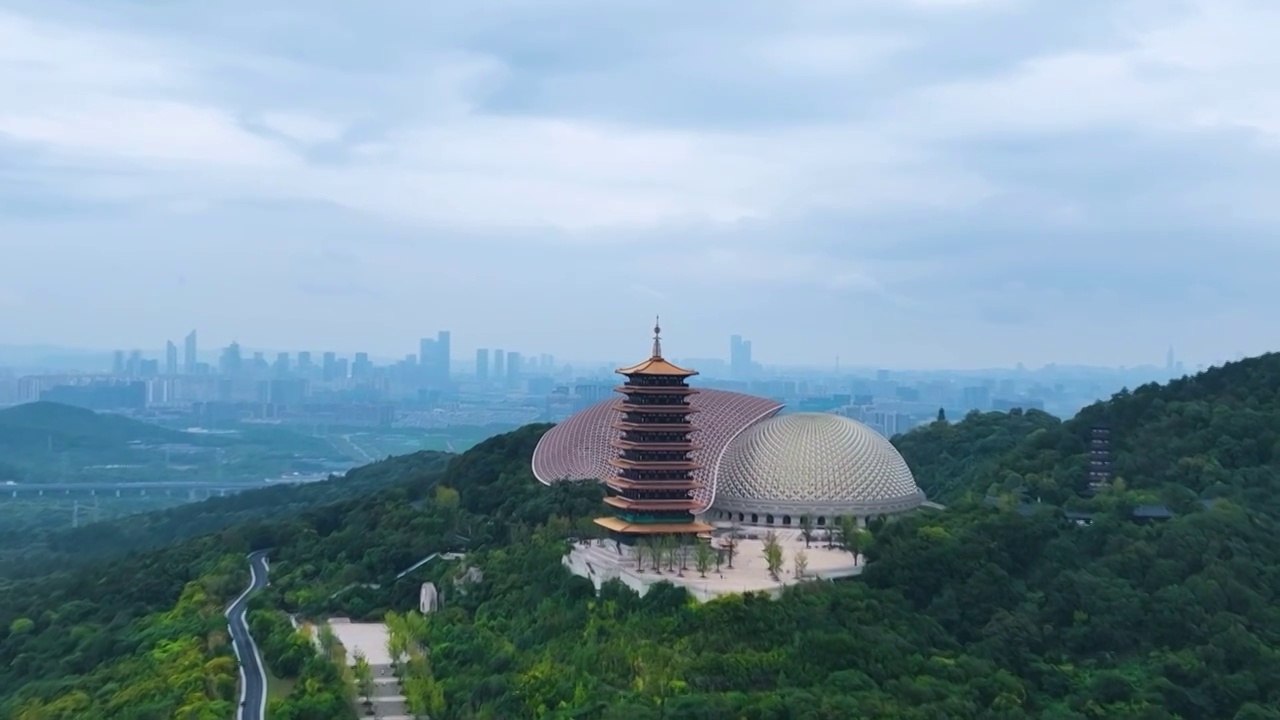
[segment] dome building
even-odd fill
[[[598,479],[603,481],[617,474],[610,462],[618,453],[612,444],[622,437],[622,431],[614,427],[625,398],[615,397],[585,408],[547,431],[535,448],[532,460],[533,474],[538,481],[546,485],[563,480]],[[689,398],[689,403],[696,412],[693,439],[696,446],[691,455],[699,467],[692,473],[699,484],[693,492],[699,514],[710,506],[714,490],[714,470],[716,462],[730,442],[757,422],[775,415],[783,409],[783,405],[775,401],[741,393],[704,388]]]
[[[714,498],[706,519],[756,525],[797,527],[805,515],[818,527],[832,525],[839,516],[853,516],[859,519],[904,512],[918,507],[926,500],[902,457],[888,440],[864,424],[843,416],[824,413],[798,413],[773,417],[753,425],[725,448],[714,472]]]

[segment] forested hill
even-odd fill
[[[1148,384],[1085,408],[1075,417],[1063,423],[1043,412],[973,413],[958,423],[936,422],[895,438],[895,442],[915,473],[919,484],[932,499],[951,503],[967,497],[1022,491],[1023,497],[1070,505],[1087,485],[1087,440],[1092,426],[1110,427],[1115,454],[1115,473],[1132,501],[1183,507],[1196,500],[1227,497],[1270,512],[1280,512],[1280,353],[1272,353],[1215,368],[1162,385]]]
[[[596,482],[542,487],[529,474],[530,455],[546,426],[533,426],[485,441],[437,473],[404,468],[404,480],[378,492],[265,522],[257,521],[57,576],[0,589],[0,717],[67,720],[186,716],[227,717],[224,620],[215,610],[245,579],[232,573],[250,548],[271,547],[272,583],[255,609],[272,632],[263,648],[274,671],[306,676],[273,705],[273,720],[351,720],[341,683],[316,681],[310,665],[289,656],[311,645],[292,637],[282,614],[373,618],[414,607],[419,583],[432,579],[445,591],[445,609],[410,632],[431,654],[416,665],[406,691],[428,700],[435,719],[528,718],[595,720],[923,720],[937,718],[1093,720],[1102,718],[1280,720],[1280,525],[1276,517],[1277,357],[1269,356],[1222,367],[1167,387],[1126,392],[1064,424],[1042,414],[979,415],[898,438],[904,454],[926,483],[947,481],[958,501],[946,512],[921,511],[873,527],[862,579],[801,585],[774,601],[748,595],[697,605],[675,588],[660,586],[642,599],[617,584],[597,593],[559,564],[568,539],[589,530],[602,495]],[[1078,496],[1085,431],[1102,418],[1114,427],[1124,482],[1090,499]],[[1054,512],[1021,513],[971,500],[1023,486],[1094,512],[1092,525],[1073,525]],[[1187,501],[1165,522],[1139,522],[1126,510],[1147,496],[1226,497],[1209,506]],[[416,559],[456,549],[484,576],[461,587],[462,562],[438,561],[398,578]],[[1168,457],[1152,459],[1146,443],[1156,443]]]
[[[391,487],[411,487],[429,481],[444,470],[453,455],[428,450],[412,454],[390,458],[351,470],[342,476],[314,483],[278,485],[97,523],[78,528],[30,532],[0,532],[0,581],[46,574],[53,568],[63,571],[82,564],[100,562],[101,558],[173,543],[240,524],[292,517],[314,508],[377,493]]]
[[[0,409],[0,481],[43,482],[71,470],[78,472],[84,465],[127,464],[138,462],[137,445],[190,442],[188,434],[124,417],[51,402],[38,402]]]
[[[119,446],[133,441],[152,442],[182,442],[187,436],[183,433],[118,415],[102,413],[52,402],[38,402],[0,409],[0,449],[9,452],[24,451],[28,448],[53,448],[56,452],[68,448],[102,448]]]

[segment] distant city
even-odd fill
[[[181,342],[167,341],[162,354],[133,350],[29,360],[0,368],[0,406],[47,401],[147,418],[187,421],[204,428],[248,421],[308,426],[436,429],[460,426],[516,426],[532,422],[555,422],[613,395],[615,364],[563,362],[551,354],[482,347],[463,360],[454,356],[450,330],[417,340],[416,351],[396,360],[372,359],[368,353],[247,351],[235,342],[212,353],[202,350],[194,329]],[[693,384],[774,398],[793,411],[827,411],[857,419],[889,437],[935,419],[940,409],[955,420],[971,411],[1043,410],[1064,417],[1123,388],[1185,375],[1186,371],[1170,347],[1163,363],[1129,368],[1106,368],[1051,365],[1034,370],[1022,367],[976,371],[911,371],[882,368],[841,368],[837,359],[829,369],[772,367],[755,361],[751,339],[731,334],[724,357],[677,357],[678,361],[701,372]],[[644,338],[637,338],[637,356],[643,354]],[[626,364],[641,358],[620,358]]]

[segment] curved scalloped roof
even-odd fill
[[[547,432],[535,448],[532,463],[533,475],[544,484],[566,479],[607,479],[617,472],[607,462],[618,453],[609,443],[622,434],[610,426],[618,420],[618,405],[624,399],[620,396],[593,405],[575,414]],[[783,408],[782,404],[769,399],[728,391],[700,388],[698,393],[690,396],[690,404],[699,411],[693,416],[694,428],[693,441],[701,447],[693,453],[693,459],[703,467],[693,474],[703,486],[693,494],[700,507],[700,512],[710,506],[715,496],[714,471],[722,452],[734,438],[758,421],[774,416]]]
[[[918,506],[925,499],[905,462],[889,440],[860,422],[838,415],[822,413],[798,413],[775,417],[752,426],[727,447],[715,472],[717,484],[715,509],[733,512],[863,516],[901,512]]]

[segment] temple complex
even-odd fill
[[[690,397],[697,392],[686,381],[698,372],[678,367],[663,358],[659,325],[655,323],[651,357],[635,366],[620,368],[616,372],[626,377],[626,383],[614,389],[625,397],[617,407],[621,416],[611,427],[620,434],[610,443],[617,455],[608,461],[615,474],[604,481],[611,493],[604,501],[613,509],[613,515],[595,520],[618,542],[630,546],[643,536],[696,535],[709,533],[713,527],[696,519],[694,514],[701,508],[692,495],[700,486],[693,473],[701,467],[690,456],[697,448],[692,436],[695,429],[690,417],[697,411],[689,404]]]
[[[889,440],[854,419],[827,413],[780,413],[784,406],[770,399],[716,389],[694,390],[687,382],[698,372],[672,364],[662,356],[660,328],[655,325],[652,352],[644,362],[615,371],[626,378],[613,397],[590,406],[544,433],[530,461],[535,479],[547,485],[567,480],[596,479],[605,485],[608,516],[594,520],[608,537],[578,540],[561,561],[572,573],[590,580],[597,590],[616,580],[643,595],[656,583],[672,583],[704,601],[725,594],[762,591],[775,596],[787,585],[819,579],[836,579],[861,573],[862,555],[835,540],[848,518],[861,525],[869,518],[913,511],[926,501],[908,466]]]

